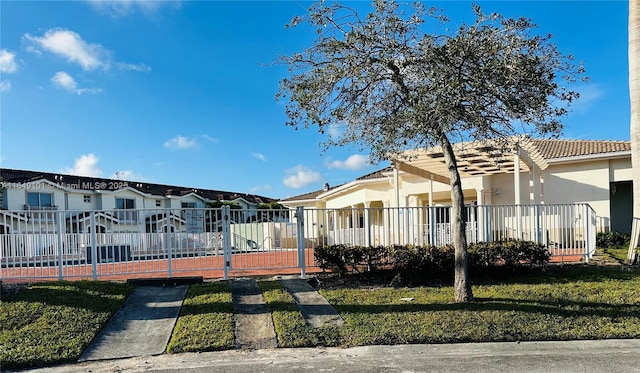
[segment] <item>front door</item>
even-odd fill
[[[633,206],[632,181],[622,181],[618,182],[610,182],[610,205],[611,227],[611,231],[615,232],[619,232],[627,234],[631,234],[631,224],[633,212],[632,210]]]

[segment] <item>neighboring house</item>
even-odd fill
[[[632,208],[632,180],[630,141],[566,140],[545,140],[517,138],[508,152],[488,143],[462,143],[454,146],[462,181],[465,203],[469,205],[488,205],[589,204],[597,216],[597,227],[599,231],[614,231],[630,233]],[[404,207],[449,206],[451,202],[448,174],[441,150],[437,147],[426,151],[411,152],[414,157],[407,161],[391,160],[391,166],[360,177],[351,182],[333,187],[326,185],[320,190],[284,199],[279,202],[290,209],[299,206],[315,209],[371,209]],[[349,226],[365,226],[370,222],[363,222],[366,214],[361,213],[356,218],[350,217]],[[326,218],[327,224],[334,224],[330,219]]]
[[[243,215],[244,222],[256,219],[251,210],[255,210],[260,204],[274,201],[274,199],[262,196],[215,190],[190,188],[179,186],[78,176],[2,168],[0,172],[3,187],[0,193],[0,234],[17,233],[48,233],[57,231],[55,213],[59,211],[65,211],[64,229],[71,233],[88,233],[92,230],[89,221],[89,211],[97,211],[95,224],[97,233],[117,232],[145,232],[149,233],[184,230],[186,216],[189,209],[204,208],[212,201],[232,202],[250,210]]]

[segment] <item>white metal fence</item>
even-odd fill
[[[230,271],[248,271],[282,269],[299,269],[304,276],[307,266],[313,265],[313,249],[321,245],[344,244],[367,246],[394,245],[444,245],[452,242],[450,226],[451,212],[449,207],[374,208],[271,210],[243,210],[224,207],[216,209],[156,209],[123,211],[46,211],[47,219],[33,219],[35,211],[0,211],[0,278],[107,278],[111,276],[136,276],[161,273],[170,277],[176,274],[204,274],[227,277]],[[521,239],[534,241],[548,246],[553,255],[581,256],[587,261],[595,250],[596,218],[594,211],[586,204],[542,205],[469,206],[465,208],[467,242]]]
[[[548,247],[553,255],[582,256],[587,260],[595,252],[596,232],[596,216],[594,210],[587,204],[574,204],[554,205],[540,204],[538,205],[510,205],[466,206],[464,213],[466,224],[466,237],[468,242],[494,241],[509,239],[519,239],[532,241],[543,244]],[[451,230],[451,214],[450,207],[409,207],[404,208],[332,209],[305,209],[305,239],[314,245],[346,244],[366,246],[393,245],[443,245],[452,243]]]

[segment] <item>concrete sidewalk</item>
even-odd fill
[[[152,356],[105,361],[87,362],[50,368],[36,369],[32,372],[70,373],[127,372],[185,372],[194,373],[217,372],[242,373],[257,372],[316,372],[320,371],[343,372],[509,372],[538,372],[542,373],[565,372],[595,373],[608,372],[640,372],[640,340],[606,340],[602,341],[534,342],[521,342],[426,345],[371,346],[345,349],[334,348],[273,349],[248,351],[244,350]]]
[[[119,358],[162,354],[165,350],[189,286],[183,285],[172,287],[146,286],[138,287],[127,299],[124,304],[114,315],[107,324],[80,357],[79,361],[111,359]]]

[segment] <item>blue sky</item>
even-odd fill
[[[274,63],[278,56],[289,54],[311,44],[315,36],[306,28],[284,29],[293,16],[304,14],[310,3],[301,1],[224,2],[214,1],[139,2],[135,1],[10,1],[0,1],[0,163],[2,167],[107,177],[249,193],[281,198],[320,189],[325,182],[335,186],[387,165],[367,165],[367,154],[355,148],[333,148],[323,154],[319,145],[325,138],[312,129],[297,131],[285,125],[284,105],[274,100],[279,80],[288,75],[285,67]],[[532,18],[543,33],[551,33],[560,50],[583,62],[591,81],[576,86],[582,96],[566,119],[564,138],[615,140],[629,140],[629,116],[627,38],[628,2],[619,1],[515,1],[511,2],[477,1],[485,11]],[[469,1],[426,3],[442,8],[454,26],[473,17]],[[353,6],[366,11],[370,2],[350,2]]]

